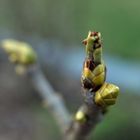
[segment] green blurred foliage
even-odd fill
[[[140,57],[140,44],[139,40],[140,30],[139,26],[140,22],[140,14],[139,16],[140,8],[140,0],[135,0],[131,1],[125,0],[112,1],[112,0],[103,1],[99,0],[88,0],[84,1],[78,0],[61,0],[57,1],[53,0],[0,0],[0,28],[5,28],[16,31],[21,33],[30,34],[38,34],[46,38],[55,38],[63,40],[64,42],[73,44],[76,43],[80,44],[81,40],[85,38],[85,36],[89,30],[96,30],[101,32],[103,36],[103,41],[107,52],[115,54],[119,54],[123,57],[128,58],[132,58],[136,59]]]

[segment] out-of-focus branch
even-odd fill
[[[36,62],[37,62],[37,58],[36,54],[33,50],[30,45],[26,43],[13,40],[5,40],[3,41],[2,41],[1,45],[3,48],[8,54],[9,60],[14,63],[16,68],[16,72],[19,74],[26,74],[28,79],[29,79],[32,84],[32,85],[38,92],[38,93],[42,98],[44,106],[48,109],[55,119],[59,126],[59,127],[63,133],[64,133],[67,127],[71,120],[70,115],[67,109],[61,96],[56,92],[48,81],[47,79]]]
[[[38,93],[42,98],[44,106],[47,107],[55,119],[58,123],[61,130],[64,132],[69,124],[71,119],[68,110],[67,110],[61,95],[60,95],[56,92],[55,91],[48,81],[45,77],[45,76],[39,68],[40,67],[35,66],[30,69],[28,69],[27,75],[33,86],[38,92]]]

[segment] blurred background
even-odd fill
[[[90,139],[97,140],[116,140],[120,139],[127,140],[135,140],[140,139],[140,62],[140,26],[140,0],[135,0],[131,1],[125,0],[119,0],[115,1],[109,0],[105,1],[97,0],[85,0],[87,1],[76,0],[0,0],[0,40],[8,38],[12,38],[25,41],[31,44],[38,54],[40,64],[43,71],[56,91],[62,94],[65,100],[67,106],[72,113],[75,112],[82,102],[80,79],[83,61],[85,56],[84,51],[84,47],[81,42],[86,37],[89,30],[101,32],[103,40],[104,57],[107,67],[107,81],[115,84],[119,86],[121,90],[116,106],[111,107],[103,122],[98,125],[94,133],[91,133]],[[3,51],[0,51],[0,140],[47,140],[57,140],[61,138],[57,124],[47,110],[42,107],[41,100],[37,93],[30,84],[27,78],[16,75],[13,65],[9,63],[7,58]]]

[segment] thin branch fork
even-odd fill
[[[86,140],[89,135],[89,134],[94,127],[95,129],[96,124],[101,120],[102,116],[102,108],[96,105],[93,101],[93,93],[89,93],[88,96],[85,97],[85,103],[78,109],[77,114],[79,111],[83,112],[84,115],[85,113],[86,120],[83,122],[80,121],[74,118],[72,119],[70,114],[65,105],[63,100],[61,96],[58,95],[45,77],[45,75],[44,75],[39,67],[40,66],[34,66],[27,70],[27,75],[33,86],[38,92],[41,97],[47,108],[51,113],[55,119],[59,126],[63,134],[65,133],[64,138],[64,140]]]
[[[87,103],[83,104],[80,108],[79,111],[84,112],[82,113],[86,114],[86,119],[88,119],[84,122],[82,122],[75,120],[74,119],[72,123],[71,124],[71,125],[67,131],[65,136],[66,140],[84,140],[88,139],[89,133],[90,135],[91,130],[93,130],[98,122],[100,121],[102,117],[102,113],[100,108],[94,104],[90,105]]]
[[[90,32],[87,38],[84,42],[86,46],[87,60],[85,64],[83,73],[82,78],[84,77],[91,78],[98,85],[101,80],[101,86],[99,90],[93,92],[89,89],[87,94],[85,94],[85,103],[80,107],[75,116],[72,120],[69,112],[65,105],[63,100],[61,96],[56,92],[48,81],[45,76],[36,62],[37,62],[36,58],[36,54],[31,48],[28,44],[22,42],[18,42],[14,40],[5,40],[2,44],[3,47],[8,53],[11,61],[15,63],[20,64],[20,66],[24,67],[26,74],[32,85],[38,92],[47,108],[53,116],[58,124],[61,130],[64,135],[64,140],[87,140],[88,136],[91,131],[101,119],[103,116],[102,110],[103,112],[104,107],[115,104],[116,99],[118,95],[119,89],[117,86],[105,82],[105,68],[102,62],[102,51],[100,43],[100,39],[101,35],[97,32]],[[90,87],[91,89],[90,79],[86,79],[86,82],[84,87],[85,89]],[[94,69],[94,63],[92,64],[92,60],[97,65]],[[93,43],[93,40],[96,42],[92,45],[91,42]],[[98,77],[100,74],[100,78]],[[94,55],[94,60],[93,58]],[[88,82],[88,87],[87,85]]]
[[[80,111],[84,113],[82,114],[85,114],[86,120],[83,122],[80,121],[74,118],[72,119],[70,114],[66,107],[62,98],[62,97],[57,94],[51,85],[45,77],[45,75],[44,75],[39,67],[39,66],[36,65],[28,69],[27,74],[27,76],[31,82],[33,86],[38,92],[46,106],[55,119],[59,126],[59,127],[64,135],[64,140],[85,140],[88,138],[89,134],[94,127],[95,129],[96,124],[101,120],[102,116],[102,108],[96,105],[93,101],[93,93],[89,93],[88,96],[85,97],[85,102],[78,110],[76,114]]]

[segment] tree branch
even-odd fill
[[[89,31],[87,38],[83,41],[83,43],[86,47],[86,56],[83,67],[81,82],[82,80],[82,86],[85,92],[84,95],[85,100],[85,104],[81,106],[77,113],[76,112],[75,118],[72,123],[72,124],[67,131],[65,139],[70,140],[86,140],[88,135],[91,131],[101,119],[103,114],[104,109],[109,106],[115,104],[116,99],[118,95],[119,89],[117,86],[105,82],[106,76],[106,67],[102,59],[102,53],[101,34],[98,32],[93,32]]]
[[[66,140],[86,140],[88,138],[89,134],[91,131],[92,130],[94,129],[96,125],[100,120],[102,118],[102,114],[101,111],[95,104],[91,105],[87,104],[83,104],[80,108],[79,110],[83,112],[87,117],[89,119],[84,122],[77,121],[76,119],[74,120],[73,121],[71,125],[67,131],[65,137]]]

